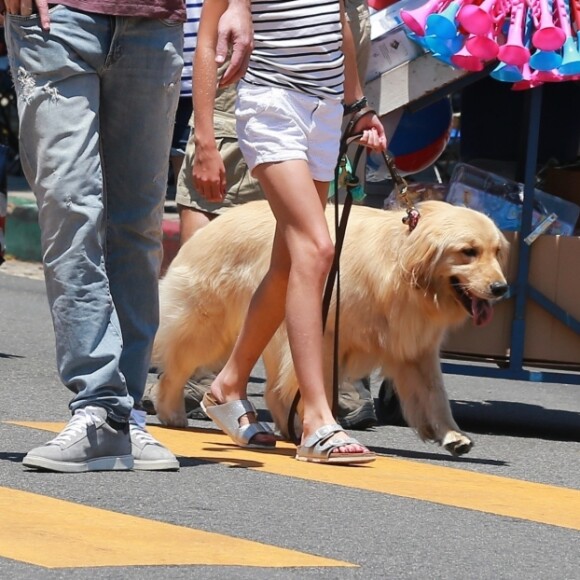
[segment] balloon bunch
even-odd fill
[[[580,80],[580,0],[430,0],[415,10],[401,10],[400,16],[408,29],[408,35],[439,59],[454,67],[472,71],[482,71],[489,62],[500,61],[490,75],[498,80],[514,83],[514,90],[527,89],[546,82],[557,82],[571,80]]]

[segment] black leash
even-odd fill
[[[353,202],[352,191],[359,186],[359,180],[356,176],[356,170],[365,147],[361,145],[358,146],[353,159],[350,172],[346,172],[346,155],[349,145],[361,137],[361,134],[351,135],[353,129],[361,118],[370,114],[376,114],[372,108],[365,108],[353,115],[345,129],[340,142],[338,161],[336,165],[334,179],[335,210],[334,214],[335,230],[335,253],[333,262],[329,272],[323,296],[322,311],[323,333],[326,327],[333,291],[336,286],[335,323],[333,350],[333,385],[332,408],[333,415],[337,418],[339,387],[338,381],[339,365],[340,280],[340,257],[346,233],[346,229]],[[408,185],[398,172],[393,159],[388,153],[383,152],[383,156],[399,195],[407,207],[407,215],[402,221],[408,225],[410,230],[414,229],[419,218],[419,214],[409,201],[407,195]],[[300,398],[300,392],[298,389],[290,407],[287,425],[289,437],[294,443],[299,444],[299,438],[296,433],[294,420]],[[339,212],[338,194],[340,185],[344,185],[347,189],[342,213]],[[345,175],[345,182],[341,184],[340,179],[341,175]]]

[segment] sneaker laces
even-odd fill
[[[90,409],[82,408],[76,411],[65,428],[53,439],[48,442],[47,445],[51,444],[56,445],[69,443],[73,439],[82,434],[91,426],[96,426],[101,417]]]

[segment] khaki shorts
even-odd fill
[[[236,138],[226,136],[216,137],[216,143],[222,157],[226,171],[227,192],[223,202],[211,202],[202,197],[196,190],[192,181],[192,171],[195,148],[192,131],[187,145],[185,158],[178,179],[176,195],[176,202],[183,206],[190,207],[196,210],[211,214],[221,214],[233,207],[255,200],[264,199],[264,195],[257,180],[252,177],[241,152]]]

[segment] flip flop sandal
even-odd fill
[[[211,394],[206,393],[201,401],[200,406],[210,419],[240,447],[262,449],[273,449],[276,443],[270,444],[250,443],[257,434],[269,434],[274,435],[273,431],[267,423],[258,422],[240,426],[239,419],[249,413],[254,413],[257,418],[257,411],[253,404],[247,400],[237,400],[219,404]]]
[[[333,435],[344,430],[339,424],[330,424],[322,427],[317,430],[311,435],[305,439],[303,444],[297,447],[296,459],[301,461],[330,464],[349,464],[354,465],[367,463],[376,460],[376,454],[372,452],[368,451],[361,453],[332,453],[343,446],[354,444],[361,445],[355,438],[349,437],[344,437],[336,440],[330,441]]]

